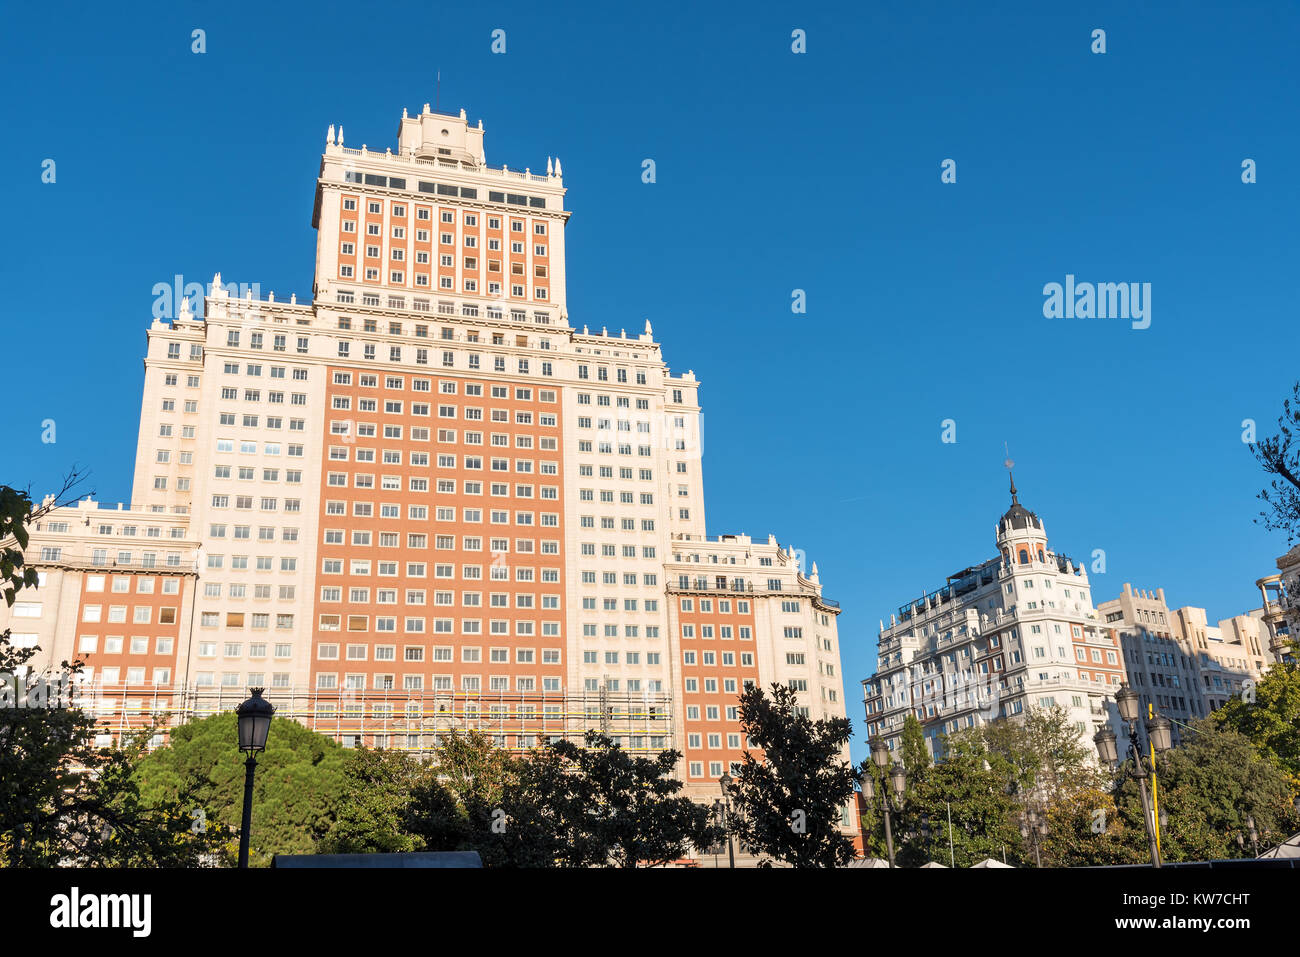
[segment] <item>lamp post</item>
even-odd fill
[[[256,764],[254,754],[265,749],[271,721],[275,708],[261,696],[264,688],[254,688],[250,690],[251,696],[236,708],[239,750],[247,753],[244,798],[241,825],[238,867],[245,870],[248,866],[254,778]]]
[[[1046,820],[1040,817],[1036,809],[1030,807],[1023,817],[1020,828],[1022,836],[1030,845],[1034,852],[1037,867],[1041,868],[1041,840],[1045,838],[1048,830]]]
[[[725,770],[719,780],[719,782],[723,795],[722,809],[723,813],[723,826],[726,833],[729,863],[729,868],[734,869],[735,865],[733,844],[730,824],[731,806],[731,788],[734,780]]]
[[[1140,696],[1124,682],[1114,696],[1121,719],[1129,726],[1129,747],[1127,758],[1133,765],[1122,770],[1124,775],[1138,782],[1153,867],[1160,868],[1161,863],[1152,798],[1148,790],[1147,777],[1155,778],[1156,769],[1153,760],[1144,753],[1140,745],[1137,719],[1140,711]],[[1147,738],[1155,752],[1162,753],[1171,747],[1171,725],[1168,718],[1155,715],[1146,722]],[[1107,723],[1093,736],[1099,756],[1104,763],[1113,766],[1119,764],[1117,736]]]
[[[874,735],[869,742],[872,761],[883,772],[885,768],[890,767],[888,774],[889,787],[882,788],[881,799],[883,811],[886,843],[890,869],[895,867],[895,853],[892,838],[891,807],[889,792],[891,787],[900,808],[906,784],[906,771],[902,765],[896,763],[891,766],[891,754],[881,735]],[[868,773],[863,779],[864,796],[870,801],[874,798],[874,783],[872,775]]]

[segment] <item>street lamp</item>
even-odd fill
[[[731,789],[734,779],[725,771],[719,779],[719,784],[723,794],[723,826],[726,833],[729,862],[729,867],[734,869],[735,864],[730,822],[731,802]]]
[[[1023,838],[1033,847],[1037,867],[1041,868],[1041,840],[1046,837],[1048,829],[1046,820],[1042,819],[1034,808],[1029,808],[1023,817],[1020,830]]]
[[[1161,867],[1156,827],[1147,781],[1148,776],[1154,777],[1156,770],[1153,762],[1140,747],[1138,725],[1140,709],[1140,696],[1125,681],[1115,693],[1115,702],[1121,718],[1129,727],[1129,747],[1127,759],[1132,762],[1132,768],[1125,767],[1122,773],[1139,783],[1145,826],[1148,834],[1149,846],[1153,867]],[[1171,722],[1165,716],[1155,715],[1145,723],[1148,740],[1156,752],[1162,753],[1171,747]],[[1104,764],[1113,766],[1119,763],[1117,736],[1109,725],[1105,725],[1093,736],[1099,757]]]
[[[881,787],[881,798],[884,820],[885,836],[890,869],[895,867],[895,853],[892,838],[891,807],[889,792],[891,786],[900,808],[904,792],[906,780],[906,772],[902,764],[894,764],[888,773],[890,787]],[[878,734],[871,737],[869,743],[872,760],[877,768],[883,772],[886,768],[890,768],[892,756],[882,736]],[[864,794],[869,799],[873,798],[875,789],[870,772],[864,776]]]
[[[241,825],[238,867],[245,870],[248,866],[254,777],[256,765],[254,754],[265,750],[272,717],[276,709],[261,696],[264,688],[252,688],[250,697],[236,708],[239,750],[247,753],[244,799]]]
[[[1172,746],[1171,735],[1171,721],[1166,717],[1157,715],[1146,723],[1147,734],[1157,752],[1162,753],[1169,750]]]

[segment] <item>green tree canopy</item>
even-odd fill
[[[540,789],[572,835],[568,862],[573,865],[635,867],[660,865],[684,856],[691,847],[706,847],[721,839],[708,807],[678,794],[682,786],[672,773],[682,754],[669,749],[651,758],[632,756],[606,736],[590,731],[584,736],[584,747],[565,739],[547,745],[547,750],[561,760],[556,766],[544,762],[529,770],[532,781],[539,782],[538,770],[557,766],[561,774],[547,776]]]
[[[1252,689],[1254,693],[1234,697],[1210,716],[1213,724],[1221,729],[1237,731],[1250,740],[1259,754],[1275,764],[1288,776],[1293,790],[1300,791],[1300,669],[1295,665],[1276,664],[1267,671]]]
[[[910,710],[905,716],[901,736],[901,753],[904,766],[908,771],[919,771],[930,766],[932,762],[921,723]]]
[[[345,750],[335,742],[290,719],[273,718],[265,751],[257,756],[250,844],[250,865],[267,865],[274,854],[304,854],[313,852],[319,839],[331,830],[345,785]],[[159,804],[178,801],[183,796],[203,813],[210,826],[222,828],[233,837],[224,852],[233,861],[242,812],[245,755],[238,750],[236,716],[229,711],[172,728],[169,744],[149,754],[134,773],[143,801]]]
[[[343,767],[343,784],[330,830],[322,837],[317,849],[321,853],[401,853],[427,849],[422,839],[410,831],[413,795],[422,785],[439,788],[433,768],[402,752],[359,748],[348,752]],[[442,788],[445,806],[452,801]]]
[[[1169,862],[1226,859],[1253,856],[1247,818],[1254,818],[1261,850],[1300,830],[1300,820],[1292,801],[1292,790],[1285,774],[1273,762],[1261,756],[1248,738],[1234,730],[1217,729],[1212,719],[1192,723],[1193,732],[1185,736],[1182,745],[1158,756],[1158,804],[1169,822],[1161,828],[1161,854]],[[1121,782],[1116,801],[1127,830],[1144,849],[1145,839],[1138,783],[1126,778]],[[1237,834],[1244,835],[1241,845],[1237,841]]]
[[[796,867],[832,867],[846,864],[854,855],[852,840],[841,831],[842,812],[854,794],[857,773],[842,754],[851,734],[851,724],[845,717],[813,720],[799,713],[796,693],[786,685],[772,684],[770,697],[758,686],[747,687],[740,696],[740,722],[749,744],[733,788],[737,812],[731,824],[741,841],[757,853]]]

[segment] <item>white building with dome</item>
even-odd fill
[[[1114,707],[1111,698],[1126,674],[1114,633],[1097,620],[1086,568],[1066,555],[1051,550],[1042,518],[1021,504],[1012,478],[1011,505],[998,521],[995,534],[997,555],[949,575],[944,585],[902,605],[880,626],[877,673],[862,682],[869,735],[881,734],[891,749],[899,749],[904,718],[911,711],[921,723],[932,755],[942,756],[944,734],[992,721],[1023,716],[1029,708],[1063,707],[1088,743]]]

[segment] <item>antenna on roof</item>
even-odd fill
[[[436,75],[435,98],[435,111],[437,111],[439,106],[440,88],[440,71],[438,71]]]
[[[1012,497],[1014,503],[1018,503],[1017,491],[1014,484],[1014,479],[1012,471],[1015,463],[1009,454],[1008,444],[1004,441],[1004,447],[1007,457],[1004,461],[1004,465],[1008,470],[1010,478],[1010,490]]]

